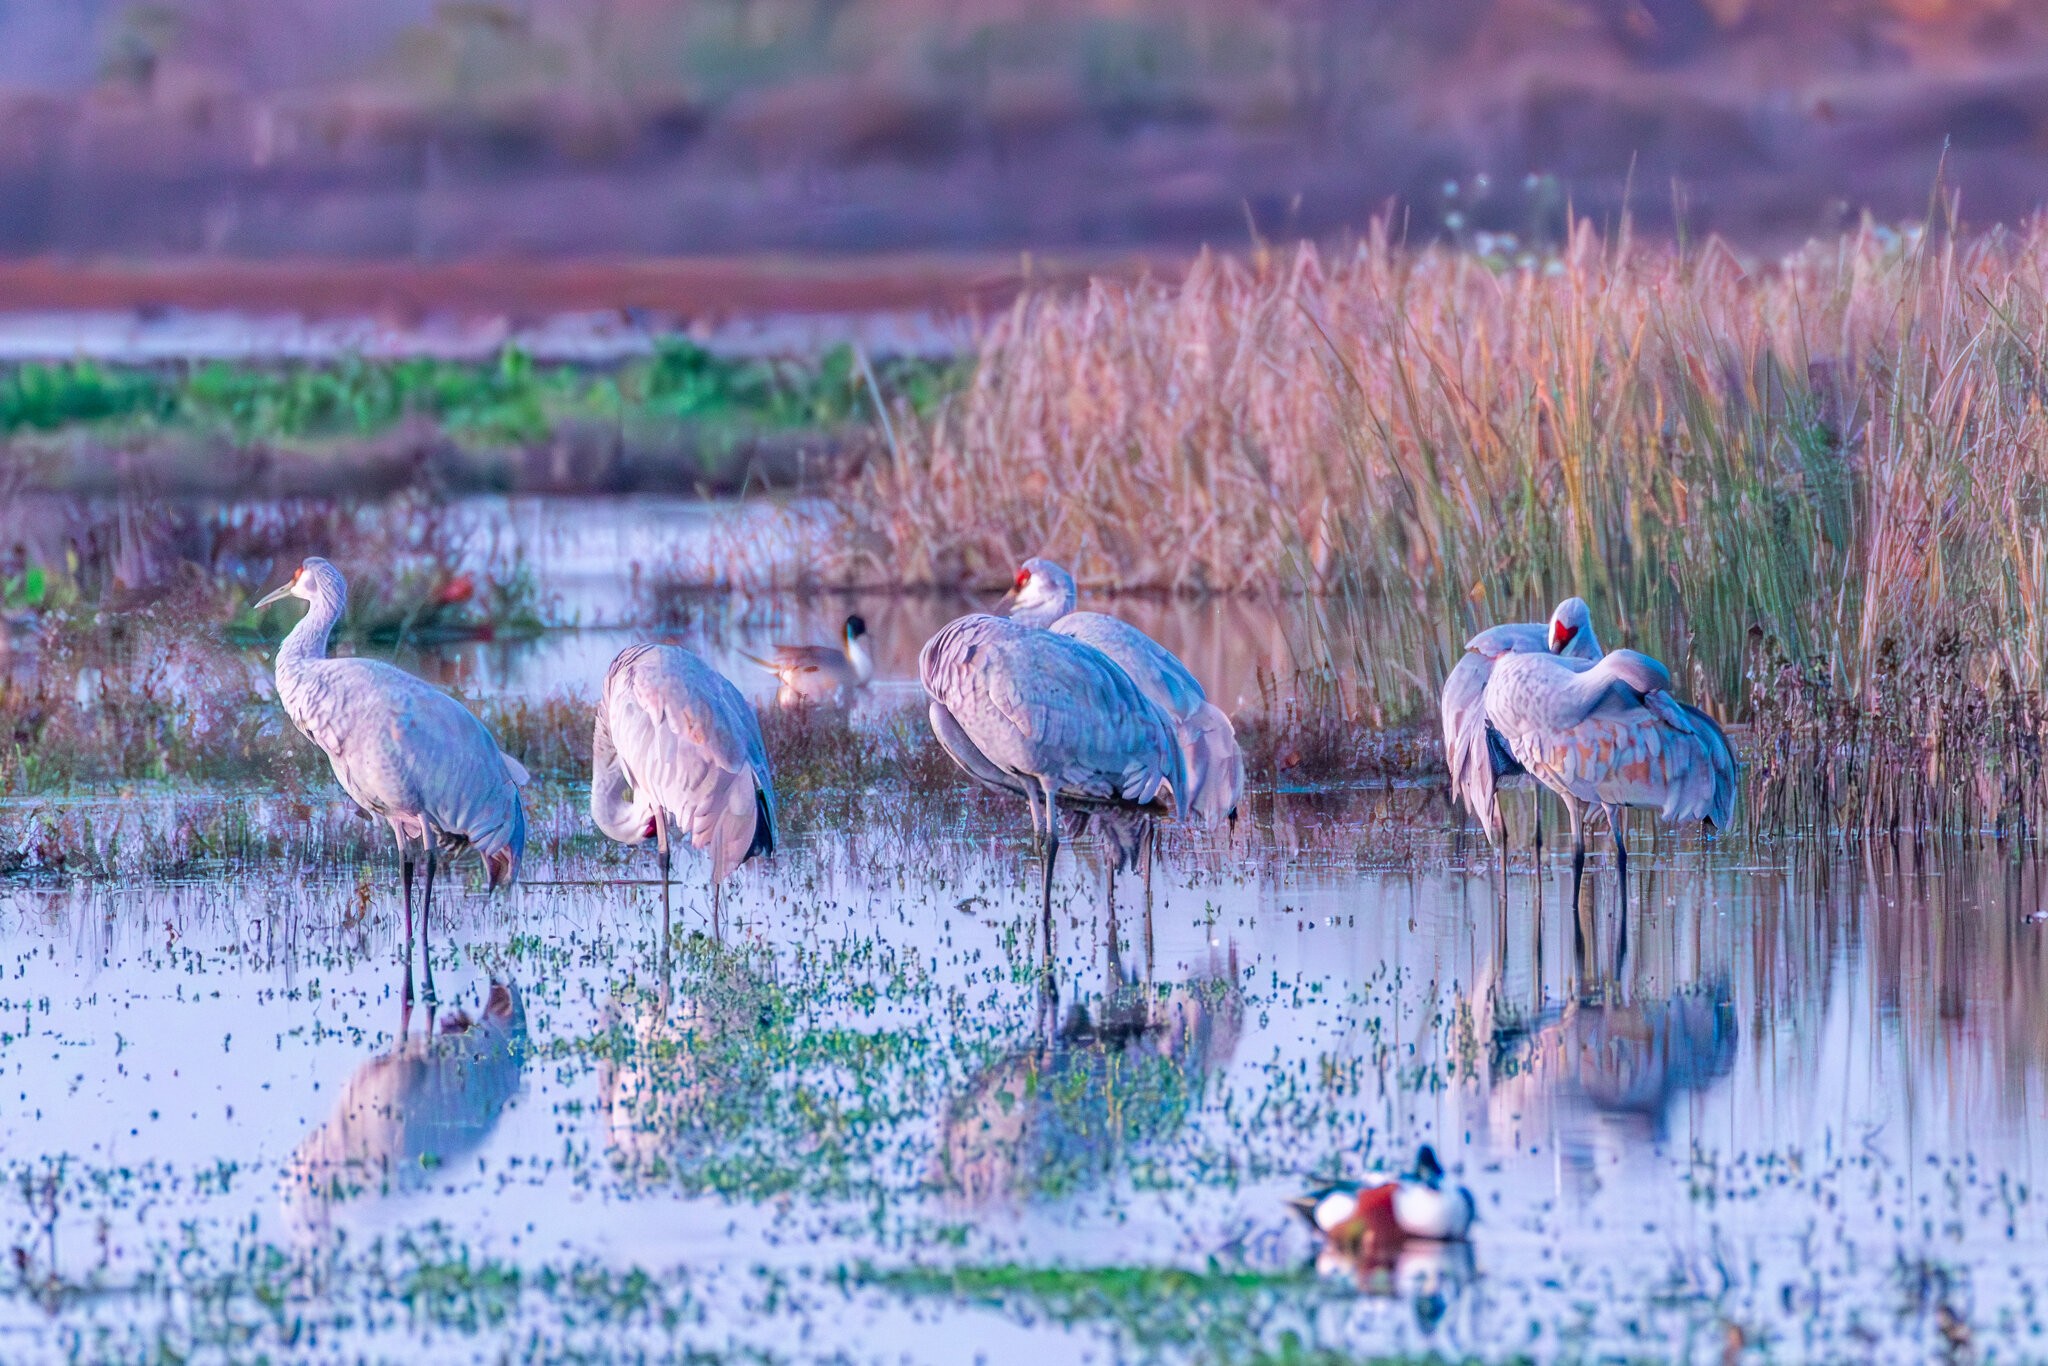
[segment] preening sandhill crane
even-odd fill
[[[920,675],[935,736],[961,768],[986,786],[1024,796],[1042,843],[1044,953],[1050,963],[1052,884],[1063,811],[1086,815],[1102,812],[1150,812],[1185,817],[1187,782],[1171,719],[1148,699],[1125,671],[1099,650],[1078,640],[982,613],[949,622],[925,644],[920,655]]]
[[[1535,779],[1562,797],[1570,814],[1574,844],[1572,906],[1577,912],[1585,858],[1584,811],[1589,804],[1603,808],[1615,839],[1624,906],[1626,902],[1627,853],[1621,823],[1622,808],[1645,807],[1659,811],[1666,820],[1700,819],[1724,829],[1732,818],[1739,776],[1732,750],[1722,729],[1702,712],[1672,697],[1670,673],[1658,661],[1634,651],[1617,649],[1595,662],[1549,653],[1513,652],[1496,660],[1484,694],[1485,716],[1514,759]]]
[[[1498,625],[1474,636],[1442,686],[1441,705],[1451,795],[1478,819],[1489,840],[1500,846],[1503,874],[1506,860],[1505,832],[1498,801],[1499,789],[1519,785],[1526,773],[1485,718],[1484,693],[1496,661],[1510,653],[1551,653],[1594,661],[1604,653],[1591,624],[1590,610],[1583,600],[1574,596],[1559,604],[1547,625],[1531,623]]]
[[[747,858],[774,853],[777,841],[776,803],[765,745],[755,712],[735,686],[692,652],[675,646],[641,644],[627,647],[612,661],[595,715],[591,809],[595,824],[611,838],[629,844],[657,840],[663,891],[663,945],[668,945],[672,823],[711,859],[712,930],[719,932],[722,884]]]
[[[745,658],[779,678],[778,704],[787,710],[810,705],[830,705],[843,709],[850,706],[856,691],[871,681],[874,663],[865,642],[868,630],[863,618],[856,614],[845,619],[841,648],[807,645],[776,645],[772,657],[765,659],[742,652]]]
[[[508,983],[492,982],[481,1017],[473,1019],[462,1011],[444,1017],[437,1032],[430,1017],[426,1033],[410,1037],[402,1024],[397,1047],[364,1063],[346,1082],[330,1117],[297,1146],[286,1169],[283,1197],[289,1223],[308,1236],[326,1232],[334,1203],[356,1192],[402,1193],[426,1186],[484,1145],[510,1100],[522,1090],[528,1027],[518,990]]]
[[[1197,820],[1212,826],[1235,819],[1245,780],[1243,757],[1228,716],[1208,701],[1199,681],[1178,657],[1133,625],[1107,614],[1077,611],[1078,592],[1074,578],[1063,566],[1036,556],[1022,563],[1007,601],[1009,618],[1027,626],[1042,627],[1093,646],[1125,670],[1143,694],[1172,719],[1189,785],[1186,806]]]
[[[277,649],[275,668],[277,692],[294,726],[324,751],[341,786],[362,809],[388,822],[399,845],[405,911],[405,991],[410,1000],[413,932],[412,895],[415,844],[425,849],[426,875],[420,914],[420,937],[426,940],[438,855],[474,849],[483,860],[490,889],[512,886],[519,872],[527,828],[519,788],[530,780],[524,766],[501,750],[485,725],[463,705],[423,681],[379,660],[327,657],[328,637],[346,609],[347,589],[343,575],[324,558],[308,557],[285,584],[255,603],[256,611],[289,596],[307,601],[310,608]],[[423,952],[426,1000],[434,1000],[431,952]]]

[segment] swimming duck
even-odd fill
[[[868,683],[873,673],[873,663],[865,642],[867,628],[862,616],[850,615],[843,625],[842,646],[776,645],[772,658],[765,659],[746,653],[745,658],[781,679],[777,702],[785,709],[824,704],[844,708],[851,705],[855,691]]]
[[[1333,1248],[1349,1253],[1384,1257],[1397,1251],[1405,1241],[1460,1242],[1466,1238],[1477,1211],[1472,1197],[1463,1186],[1445,1186],[1443,1169],[1431,1145],[1421,1146],[1413,1171],[1399,1176],[1376,1172],[1361,1181],[1328,1185],[1289,1202]]]

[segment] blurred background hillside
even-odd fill
[[[1974,222],[2030,213],[2048,165],[2048,5],[2031,0],[1074,0],[9,0],[0,7],[0,253],[401,259],[774,252],[1126,250],[1350,228],[1398,200],[1413,231],[1547,229],[1572,207],[1599,220],[1627,205],[1646,229],[1682,222],[1765,246],[1833,229],[1866,208],[1886,218],[1923,212],[1940,163]]]

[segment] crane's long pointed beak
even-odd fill
[[[295,583],[289,582],[274,590],[253,604],[251,611],[260,611],[268,606],[289,596]]]
[[[1003,594],[994,607],[997,613],[1006,616],[1011,614],[1018,600],[1019,594],[1017,589],[1013,588]]]

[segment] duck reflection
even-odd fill
[[[1739,1032],[1727,984],[1717,982],[1658,999],[1615,1002],[1607,992],[1542,1012],[1526,1023],[1508,1022],[1497,1028],[1492,1061],[1493,1082],[1488,1108],[1492,1126],[1521,1144],[1549,1134],[1568,1163],[1584,1169],[1604,1142],[1623,1148],[1665,1140],[1673,1110],[1684,1097],[1702,1094],[1732,1070]]]
[[[1462,1290],[1476,1279],[1476,1267],[1470,1242],[1423,1242],[1409,1241],[1390,1253],[1364,1254],[1328,1242],[1318,1249],[1314,1264],[1318,1277],[1353,1283],[1361,1293],[1377,1298],[1407,1301],[1412,1305],[1418,1327],[1425,1333],[1434,1331]]]
[[[1363,1294],[1412,1301],[1420,1328],[1432,1331],[1460,1289],[1474,1278],[1474,1265],[1469,1240],[1477,1206],[1469,1190],[1449,1180],[1431,1145],[1421,1146],[1413,1169],[1403,1172],[1376,1171],[1362,1180],[1325,1185],[1289,1202],[1308,1224],[1318,1243],[1314,1266],[1319,1276],[1355,1282]]]
[[[286,1194],[287,1213],[303,1231],[317,1233],[327,1229],[336,1203],[361,1194],[392,1195],[418,1191],[434,1184],[438,1173],[473,1155],[490,1136],[508,1103],[522,1090],[527,1052],[527,1023],[517,987],[493,981],[480,1017],[459,1010],[440,1019],[438,1030],[430,1013],[426,1032],[410,1037],[403,1022],[397,1047],[366,1062],[349,1078],[331,1116],[298,1146],[290,1162]]]
[[[1113,971],[1114,988],[1098,1002],[1077,1001],[1056,1028],[1048,1028],[1057,1008],[1051,998],[1042,998],[1036,1037],[975,1074],[948,1112],[943,1125],[938,1180],[950,1197],[972,1206],[1011,1200],[1056,1199],[1087,1188],[1108,1175],[1129,1150],[1173,1136],[1201,1102],[1207,1084],[1232,1061],[1241,1030],[1243,1009],[1234,945],[1227,957],[1178,984],[1149,986]]]

